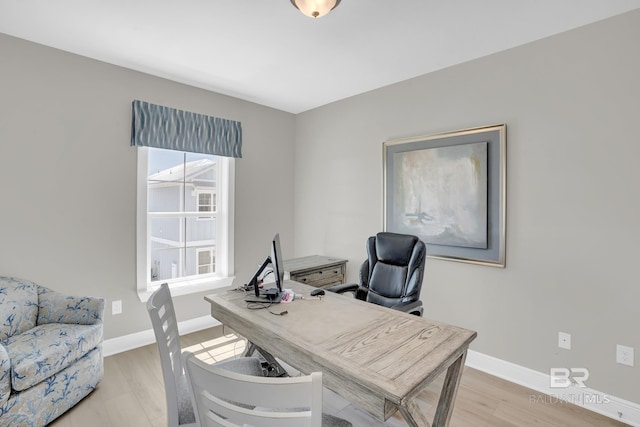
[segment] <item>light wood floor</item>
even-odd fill
[[[165,395],[158,353],[155,344],[105,358],[105,377],[96,390],[50,426],[56,427],[130,427],[166,426]],[[471,368],[465,368],[455,405],[451,427],[566,426],[587,427],[626,426],[621,423],[571,404],[556,402],[535,391],[519,386]],[[199,358],[213,362],[241,354],[246,344],[227,330],[217,327],[181,337],[182,348],[197,354]],[[325,390],[324,404],[326,412],[335,414],[352,422],[355,427],[367,427],[378,426],[397,427],[406,426],[399,412],[385,423],[379,422],[330,391]],[[432,420],[442,381],[440,377],[419,396],[418,405],[423,408]]]

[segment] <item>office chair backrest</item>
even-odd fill
[[[381,232],[369,238],[367,244],[368,260],[363,263],[360,274],[361,286],[368,289],[365,299],[370,302],[389,307],[399,304],[415,301],[419,299],[422,284],[426,254],[425,244],[416,236],[385,232]]]
[[[319,371],[308,376],[288,377],[260,377],[231,372],[203,362],[185,350],[183,354],[184,364],[189,382],[193,391],[196,413],[202,427],[222,426],[227,427],[241,427],[245,425],[271,427],[320,427],[322,423],[322,375]]]
[[[191,401],[191,397],[182,365],[180,339],[173,303],[168,285],[165,283],[153,293],[147,302],[147,307],[157,342],[163,375],[167,405],[167,418],[169,427],[185,426],[190,425],[195,426],[196,420]]]

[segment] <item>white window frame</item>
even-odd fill
[[[215,248],[216,272],[202,277],[192,276],[167,280],[173,296],[182,295],[227,287],[232,285],[234,278],[234,231],[235,179],[235,159],[227,157],[217,156],[218,161],[216,186],[217,208],[210,216],[216,218],[216,239]],[[137,150],[137,225],[136,230],[137,248],[136,253],[137,285],[137,292],[141,302],[146,302],[150,296],[164,281],[151,282],[151,259],[149,242],[151,233],[151,222],[149,218],[147,201],[148,195],[148,168],[149,148],[140,146]],[[202,216],[202,212],[197,212],[191,215]]]

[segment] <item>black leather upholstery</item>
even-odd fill
[[[334,286],[327,290],[340,293],[349,292],[354,292],[356,298],[380,305],[400,310],[421,316],[423,311],[422,304],[419,299],[423,278],[426,255],[426,246],[416,236],[394,233],[382,232],[369,238],[367,242],[368,259],[360,266],[360,285],[351,284]]]

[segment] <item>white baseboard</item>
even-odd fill
[[[636,427],[640,427],[640,405],[632,402],[585,387],[572,386],[565,389],[551,388],[549,375],[474,351],[469,349],[465,365],[542,393],[530,396],[532,404],[539,402],[557,402],[564,401],[578,405],[592,411]]]
[[[153,329],[147,330],[103,341],[103,353],[105,357],[154,343],[156,342]],[[178,329],[181,335],[187,334],[220,325],[221,323],[209,315],[188,320],[178,323]]]

